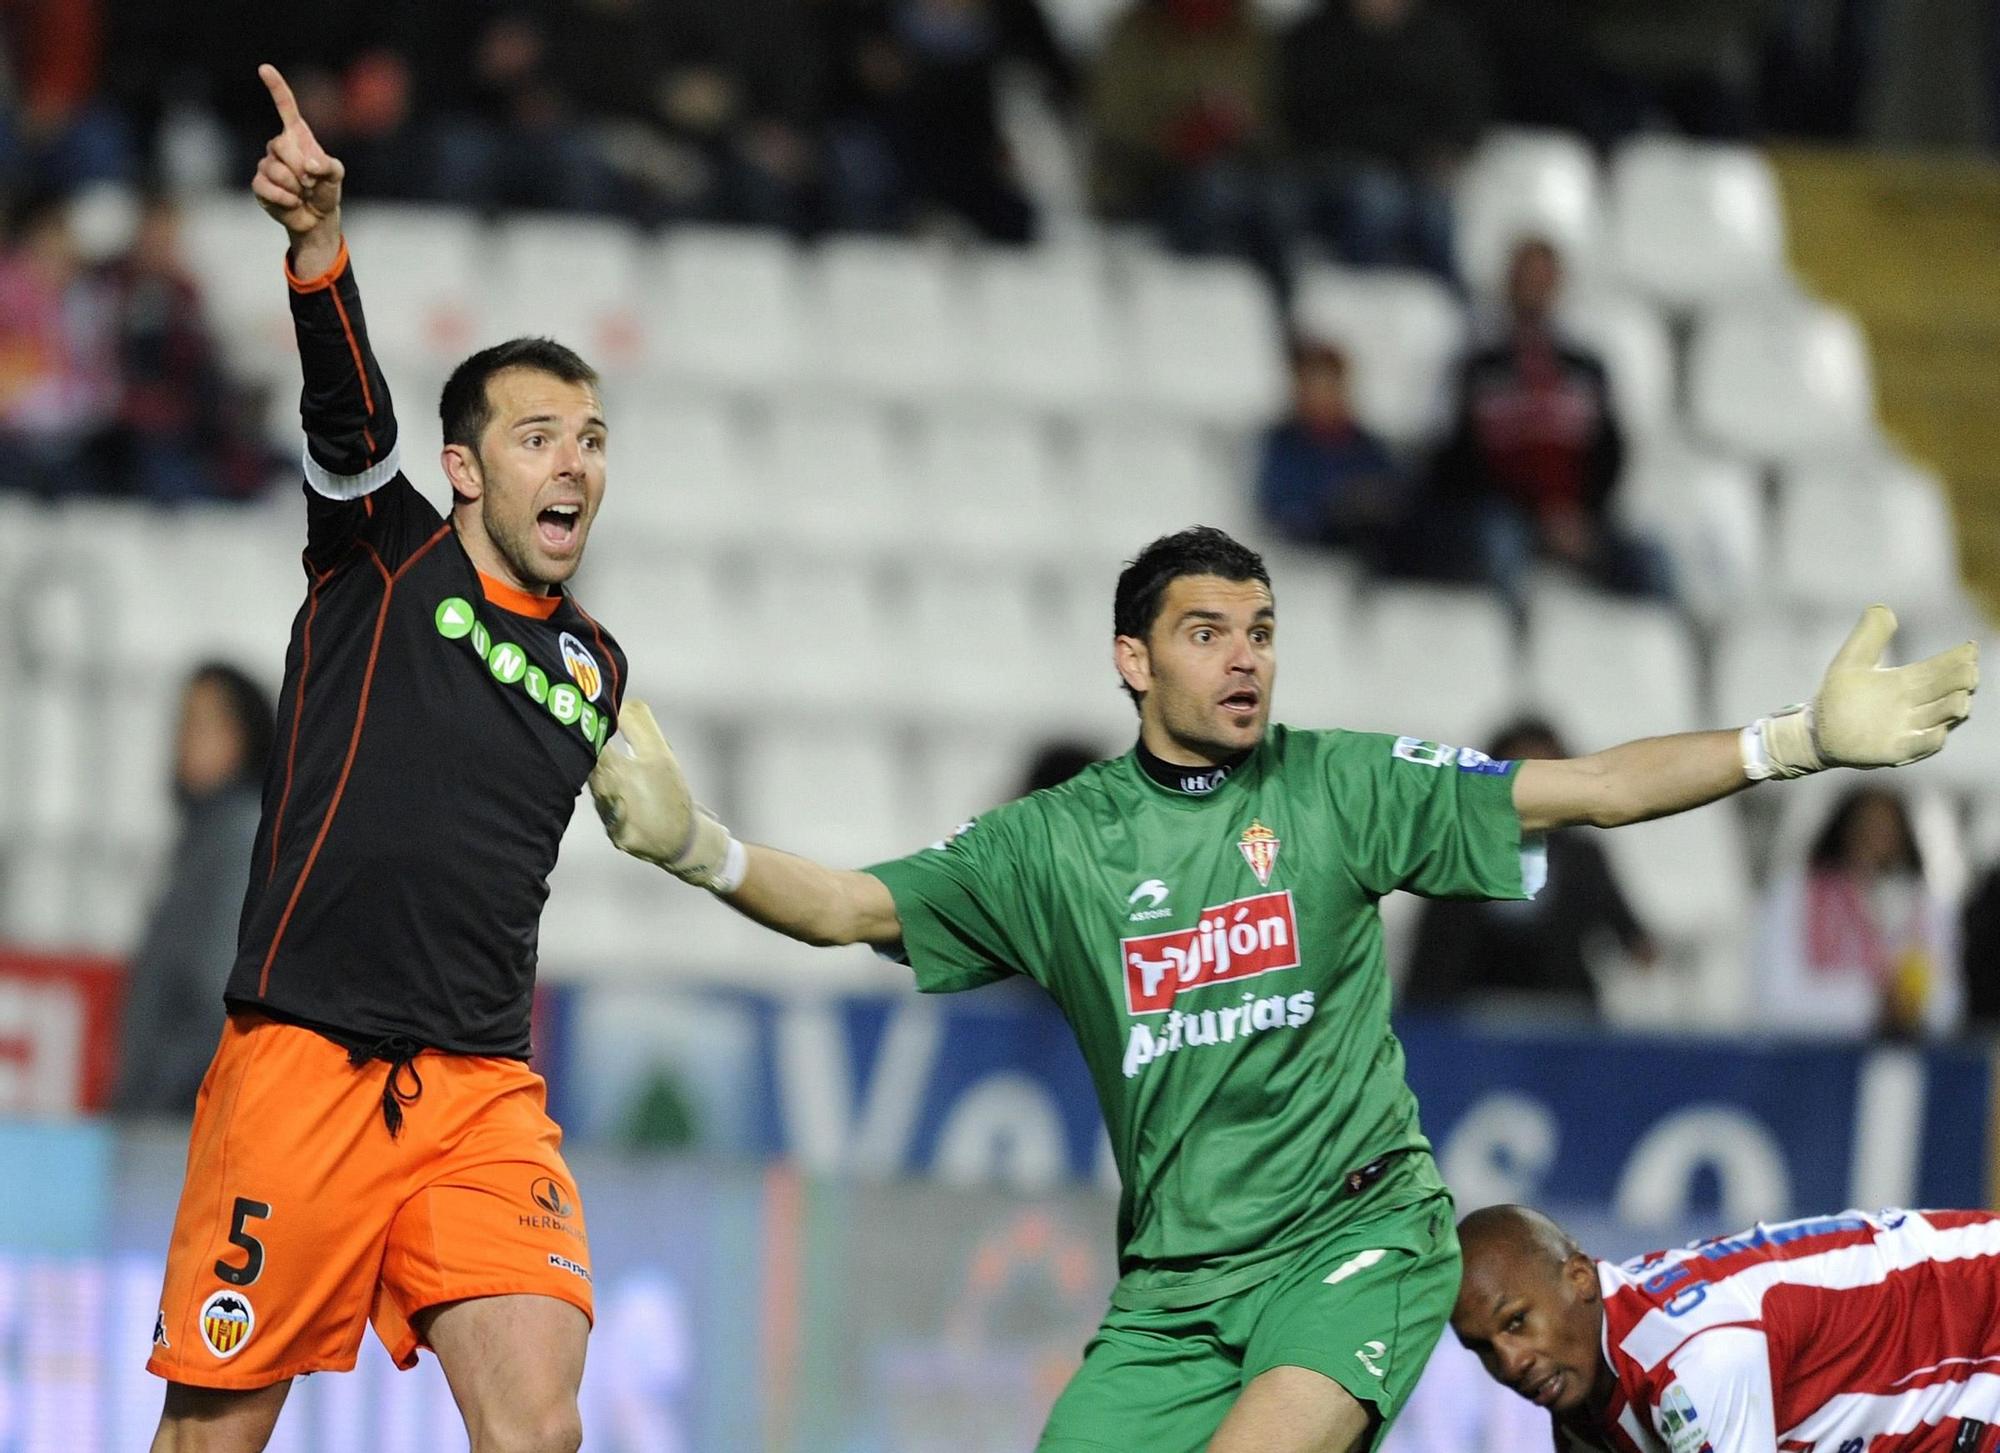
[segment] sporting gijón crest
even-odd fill
[[[1253,821],[1239,840],[1239,847],[1246,861],[1256,876],[1260,885],[1268,888],[1282,842],[1274,832],[1259,821]]]

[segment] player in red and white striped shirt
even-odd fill
[[[1635,1453],[1992,1453],[2000,1447],[2000,1216],[1974,1211],[1857,1211],[1754,1228],[1618,1264],[1594,1261],[1552,1220],[1523,1206],[1496,1206],[1472,1213],[1459,1224],[1465,1269],[1452,1327],[1494,1378],[1552,1412],[1558,1453],[1590,1448]]]

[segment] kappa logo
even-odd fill
[[[588,1283],[592,1281],[591,1272],[579,1263],[555,1253],[549,1253],[547,1259],[548,1265],[576,1276]]]
[[[559,645],[566,670],[590,702],[597,702],[602,686],[602,674],[593,656],[574,635],[564,631],[559,638]]]
[[[1300,962],[1292,897],[1288,890],[1241,899],[1203,910],[1195,927],[1123,939],[1120,948],[1129,1014],[1138,1015],[1162,1014],[1171,1009],[1178,993],[1210,984],[1228,982],[1297,967]]]
[[[1370,1340],[1354,1353],[1356,1357],[1370,1374],[1378,1380],[1383,1380],[1385,1375],[1376,1360],[1385,1357],[1387,1350],[1386,1344],[1379,1340]]]
[[[241,1350],[253,1334],[256,1320],[253,1306],[246,1296],[234,1291],[217,1291],[209,1296],[200,1307],[199,1322],[202,1340],[210,1352],[219,1359],[228,1359]]]
[[[162,1348],[170,1348],[171,1344],[167,1337],[164,1313],[162,1306],[157,1312],[152,1335],[152,1345]]]

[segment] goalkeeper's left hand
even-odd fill
[[[694,801],[678,760],[649,708],[641,701],[623,703],[618,720],[619,733],[630,746],[629,753],[608,745],[588,779],[596,808],[613,843],[625,852],[654,863],[687,882],[721,893],[733,891],[742,881],[745,851],[718,819]]]
[[[1898,624],[1886,605],[1870,605],[1829,667],[1812,702],[1761,719],[1743,731],[1744,769],[1753,780],[1794,777],[1836,766],[1867,768],[1908,765],[1942,749],[1949,731],[1968,717],[1978,680],[1977,644],[1969,641],[1927,659],[1896,668],[1882,667],[1881,657]]]

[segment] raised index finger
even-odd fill
[[[288,84],[276,67],[268,63],[259,65],[258,74],[265,84],[284,125],[288,129],[297,124],[302,124],[302,118],[293,94]]]

